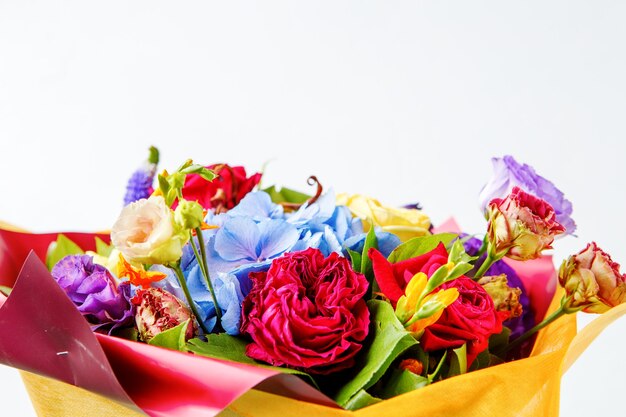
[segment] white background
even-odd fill
[[[107,229],[119,212],[126,178],[142,162],[151,143],[162,149],[163,167],[173,168],[188,156],[202,163],[227,162],[257,169],[270,160],[265,180],[306,190],[305,179],[312,173],[339,191],[363,192],[390,204],[420,201],[436,223],[453,214],[468,231],[481,233],[485,225],[477,206],[477,194],[491,173],[490,157],[511,154],[557,184],[574,204],[574,216],[579,225],[578,238],[566,238],[555,243],[558,262],[593,238],[618,261],[626,263],[624,243],[626,100],[626,3],[617,1],[457,2],[221,2],[44,2],[0,0],[0,219],[37,231]],[[605,331],[562,379],[562,416],[623,416],[626,318]],[[0,414],[25,417],[33,413],[15,370],[0,366]]]

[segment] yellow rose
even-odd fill
[[[363,222],[364,229],[367,233],[372,223],[385,231],[395,234],[404,242],[412,238],[429,234],[430,218],[421,211],[416,209],[397,208],[382,205],[378,200],[358,194],[350,195],[344,193],[337,196],[337,205],[346,205],[354,216],[360,218]]]

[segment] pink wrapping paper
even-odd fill
[[[2,285],[14,286],[9,299],[0,300],[0,363],[59,380],[90,390],[154,417],[171,416],[175,417],[214,416],[240,396],[254,387],[297,399],[335,407],[335,403],[297,377],[258,367],[186,354],[91,332],[90,327],[71,301],[53,279],[37,255],[43,256],[50,242],[56,239],[57,234],[28,234],[0,230],[0,273]],[[93,248],[94,234],[66,234],[85,249]],[[29,247],[36,249],[27,258],[19,274],[17,265],[21,265],[20,257],[26,253]]]

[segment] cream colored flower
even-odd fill
[[[363,222],[364,229],[367,233],[372,223],[385,231],[395,234],[404,242],[412,238],[429,234],[430,218],[421,211],[416,209],[397,208],[382,205],[378,200],[358,194],[351,195],[345,194],[339,194],[337,197],[337,204],[347,206],[354,216],[360,218]]]
[[[113,244],[129,262],[145,264],[167,264],[175,262],[182,256],[182,248],[187,242],[189,237],[188,231],[174,221],[174,213],[166,204],[163,196],[152,196],[147,199],[142,199],[128,205],[121,212],[111,231],[111,239]]]

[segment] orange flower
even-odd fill
[[[120,253],[118,265],[117,264],[118,271],[117,271],[120,277],[128,277],[131,284],[136,286],[140,286],[143,288],[149,288],[151,283],[159,281],[165,278],[168,274],[156,271],[145,271],[142,266],[138,268],[133,266],[125,260],[122,254]]]

